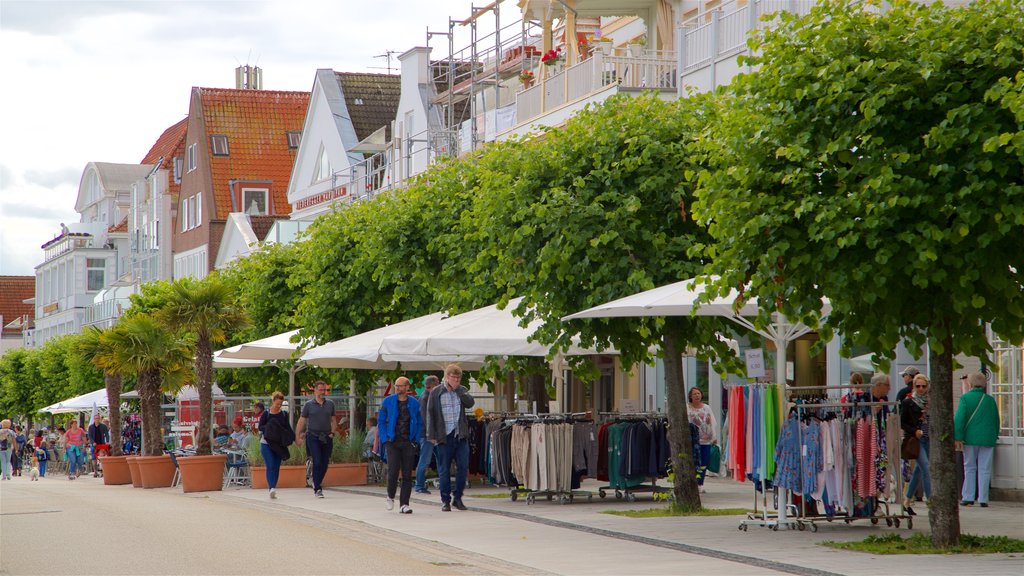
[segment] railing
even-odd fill
[[[85,325],[92,325],[107,322],[111,323],[122,315],[121,314],[131,306],[129,298],[117,298],[93,304],[86,308],[86,312],[84,322]]]

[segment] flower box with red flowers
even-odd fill
[[[561,47],[556,49],[551,49],[544,53],[541,59],[542,64],[549,66],[552,66],[559,63],[564,59],[561,53]]]

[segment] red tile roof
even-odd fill
[[[216,207],[215,219],[224,219],[231,212],[230,181],[272,181],[273,202],[278,215],[290,214],[290,205],[287,199],[287,189],[297,150],[288,148],[287,131],[302,131],[310,97],[310,92],[296,92],[253,90],[197,88],[200,96],[206,136],[224,135],[228,137],[228,156],[209,156]]]
[[[128,232],[128,217],[127,215],[116,225],[108,227],[108,232],[112,233],[123,232]]]
[[[0,276],[0,314],[3,318],[3,325],[6,325],[26,314],[30,322],[34,315],[33,306],[21,301],[35,297],[35,276]],[[20,333],[20,329],[2,331],[7,334]]]
[[[174,181],[174,171],[173,157],[184,158],[185,140],[188,123],[188,116],[164,131],[143,159],[141,164],[154,164],[163,157],[161,168],[168,170],[168,193],[177,200],[180,184]]]

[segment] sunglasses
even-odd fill
[[[915,385],[914,387],[918,389],[924,389],[928,388],[928,385],[926,384],[924,385]]]

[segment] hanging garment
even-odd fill
[[[873,420],[869,418],[858,418],[856,425],[855,450],[856,470],[855,488],[857,496],[863,498],[873,497],[877,491],[877,486],[875,470],[875,460],[877,453],[877,432],[873,424]]]
[[[818,474],[823,470],[822,444],[821,440],[820,425],[817,421],[811,421],[810,423],[801,427],[802,445],[801,476],[801,494],[809,494],[818,490],[817,485]]]
[[[820,424],[819,430],[821,437],[820,443],[821,447],[821,460],[822,466],[817,475],[815,490],[810,493],[815,500],[821,501],[827,505],[831,503],[824,498],[828,491],[826,479],[832,471],[834,471],[835,463],[834,452],[831,437],[831,427],[828,421]]]
[[[780,436],[774,452],[776,467],[775,476],[773,480],[775,486],[799,492],[801,488],[801,449],[799,423],[795,415],[788,418],[782,428]]]

